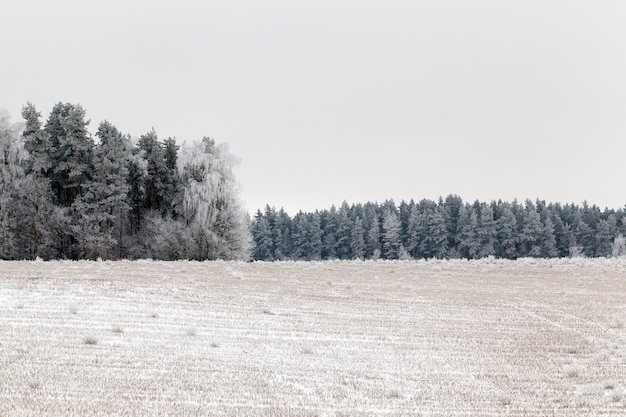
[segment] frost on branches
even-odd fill
[[[238,197],[238,189],[233,170],[237,160],[229,151],[226,144],[216,145],[212,139],[206,137],[199,143],[195,143],[189,146],[183,146],[177,165],[184,191],[183,200],[183,213],[189,225],[200,232],[199,236],[206,247],[208,259],[244,259],[248,257],[251,241],[247,216]]]
[[[8,115],[0,113],[0,259],[97,259],[150,258],[164,260],[188,259],[201,260],[214,259],[237,260],[249,258],[250,246],[249,223],[247,214],[239,201],[233,169],[236,159],[229,153],[226,145],[217,145],[210,138],[180,149],[172,137],[160,142],[154,129],[135,141],[118,131],[113,124],[105,121],[100,124],[94,139],[88,130],[85,110],[79,105],[60,103],[55,105],[46,123],[40,123],[41,114],[29,102],[21,112],[25,122],[22,128],[11,125]]]

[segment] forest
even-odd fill
[[[624,209],[601,209],[595,205],[548,203],[542,200],[518,202],[464,202],[457,194],[433,200],[353,204],[307,213],[300,211],[292,217],[283,210],[267,206],[250,217],[240,200],[233,169],[237,161],[225,145],[206,137],[195,143],[178,145],[175,138],[160,140],[153,129],[137,138],[122,134],[110,121],[100,122],[94,139],[89,132],[84,108],[77,104],[59,103],[54,106],[46,122],[29,102],[22,110],[23,122],[12,125],[7,115],[0,114],[0,259],[108,259],[279,260],[481,258],[560,257],[580,256],[595,257],[621,256],[625,254],[626,223]]]
[[[95,139],[89,134],[85,110],[78,104],[59,103],[54,106],[45,124],[40,121],[41,114],[29,103],[22,108],[23,123],[12,125],[7,114],[0,114],[0,245],[0,259],[130,259],[149,258],[166,260],[183,259],[207,260],[220,259],[248,259],[250,250],[249,217],[239,200],[233,169],[236,160],[226,146],[206,137],[197,143],[178,145],[173,137],[160,141],[154,129],[136,139],[121,133],[112,123],[105,121],[99,124]]]
[[[311,213],[298,212],[293,218],[284,211],[267,206],[264,211],[258,210],[253,219],[252,232],[254,242],[253,259],[260,260],[389,259],[445,259],[456,258],[475,259],[489,257],[512,259],[523,257],[551,258],[577,256],[598,257],[621,256],[625,254],[624,235],[626,231],[626,223],[623,210],[601,209],[594,205],[561,204],[527,200],[523,203],[497,201],[466,203],[458,195],[448,195],[445,199],[402,202],[397,206],[392,199],[383,203],[349,204],[344,202],[340,207]]]

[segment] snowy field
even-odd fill
[[[517,261],[260,263],[130,262],[0,262],[0,416],[553,416],[621,416],[626,414],[626,260],[527,260]]]

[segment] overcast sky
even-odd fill
[[[55,102],[82,103],[91,121],[92,133],[104,118],[136,137],[154,127],[162,140],[173,135],[182,143],[208,136],[228,144],[241,163],[236,172],[242,188],[242,197],[251,212],[268,203],[292,213],[328,208],[333,204],[430,198],[455,194],[468,201],[543,199],[554,202],[587,202],[618,209],[626,204],[626,1],[387,0],[141,1],[16,0],[2,3],[0,14],[0,104],[18,121],[22,105],[31,100],[46,118]]]

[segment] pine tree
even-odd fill
[[[52,153],[53,157],[51,162],[52,168],[51,179],[52,187],[57,199],[57,204],[66,207],[71,207],[77,197],[82,196],[84,183],[90,180],[90,175],[93,170],[92,159],[94,143],[87,129],[89,122],[85,120],[86,113],[82,106],[78,105],[58,103],[54,107],[45,126],[45,130],[49,134]]]
[[[337,241],[338,215],[334,204],[328,211],[324,211],[321,215],[322,239],[322,259],[335,259],[337,256]]]
[[[441,258],[445,257],[448,251],[448,241],[447,228],[445,222],[443,207],[442,206],[433,209],[429,209],[427,214],[423,217],[425,220],[425,228],[426,232],[420,243],[420,247],[421,255],[426,258]]]
[[[371,259],[378,259],[381,253],[380,242],[380,222],[378,214],[373,204],[369,203],[364,208],[365,216],[364,220],[365,234],[365,257]]]
[[[111,123],[105,121],[100,124],[96,136],[101,140],[94,151],[94,170],[92,178],[85,186],[85,195],[79,198],[81,219],[79,223],[75,228],[76,234],[80,235],[82,256],[89,258],[120,258],[124,256],[123,242],[127,217],[131,208],[128,202],[129,185],[127,181],[129,175],[132,150],[130,140],[121,134]]]
[[[255,216],[252,226],[251,231],[254,243],[254,249],[252,255],[254,260],[272,261],[274,258],[272,251],[273,243],[271,230],[268,222],[266,218],[260,210],[258,210]]]
[[[176,140],[171,137],[164,141],[164,152],[165,164],[167,171],[164,179],[163,180],[164,191],[162,199],[163,199],[163,212],[168,216],[176,220],[180,214],[183,197],[181,190],[180,181],[177,168],[178,153],[180,146],[176,144]]]
[[[399,259],[401,247],[400,230],[401,232],[400,222],[398,216],[394,211],[386,210],[383,215],[383,222],[382,226],[383,230],[382,238],[383,242],[383,256],[387,259]]]
[[[291,219],[282,207],[277,213],[273,235],[276,259],[280,260],[289,259],[292,248],[292,241],[291,243],[292,235],[292,224]]]
[[[490,256],[495,256],[496,252],[495,250],[497,233],[496,223],[493,216],[493,212],[492,207],[486,204],[481,205],[479,220],[477,230],[476,237],[480,245],[480,248],[477,257],[482,258]]]
[[[459,209],[459,217],[457,225],[459,229],[458,233],[459,239],[459,252],[463,258],[470,259],[477,259],[479,256],[481,246],[477,236],[477,232],[478,222],[476,213],[473,207],[466,204]]]
[[[422,216],[417,206],[413,205],[411,208],[409,219],[407,235],[407,242],[406,249],[408,253],[412,258],[418,258],[419,247],[424,235],[422,228]]]
[[[610,225],[608,221],[601,218],[598,223],[596,232],[595,233],[597,245],[595,251],[595,256],[606,257],[611,257],[613,250],[613,245],[615,237],[611,234]]]
[[[505,203],[502,207],[500,216],[496,224],[497,236],[498,241],[496,254],[500,257],[508,259],[514,259],[518,257],[517,248],[518,239],[517,228],[517,221],[515,216],[511,210],[509,204]]]
[[[526,200],[526,208],[524,212],[524,219],[523,230],[520,239],[522,256],[537,257],[542,257],[541,242],[543,228],[539,214],[536,210],[534,205],[530,200]]]
[[[349,217],[350,208],[345,200],[339,210],[337,218],[336,245],[335,245],[337,258],[345,260],[352,258],[351,241],[352,238],[351,233],[353,225]]]
[[[52,214],[52,196],[50,188],[50,181],[48,177],[51,166],[50,157],[51,152],[49,136],[43,129],[39,119],[41,115],[32,104],[28,103],[22,110],[22,115],[25,121],[25,127],[22,134],[24,142],[24,147],[28,154],[24,164],[25,170],[25,177],[20,189],[24,205],[23,215],[25,219],[25,226],[22,233],[28,259],[34,259],[39,256],[45,259],[49,259],[57,256],[54,249],[54,238],[50,221]]]
[[[453,258],[458,256],[456,249],[459,242],[458,229],[459,212],[463,204],[461,197],[452,194],[447,196],[444,202],[444,214],[448,237],[448,247],[451,252],[450,254]]]
[[[365,247],[364,232],[363,223],[360,217],[357,217],[355,220],[351,230],[351,243],[350,241],[351,252],[354,259],[363,259],[365,254]]]
[[[552,217],[550,212],[548,208],[544,206],[541,214],[543,226],[540,239],[541,252],[541,256],[545,258],[553,258],[558,256],[558,252],[556,242],[554,225],[552,221]]]
[[[170,204],[173,199],[172,192],[173,183],[172,174],[166,163],[166,157],[163,145],[159,142],[156,131],[153,130],[141,136],[138,143],[139,149],[143,150],[143,155],[147,163],[147,178],[144,186],[146,197],[142,207],[149,212],[157,213],[165,217],[171,210]]]

